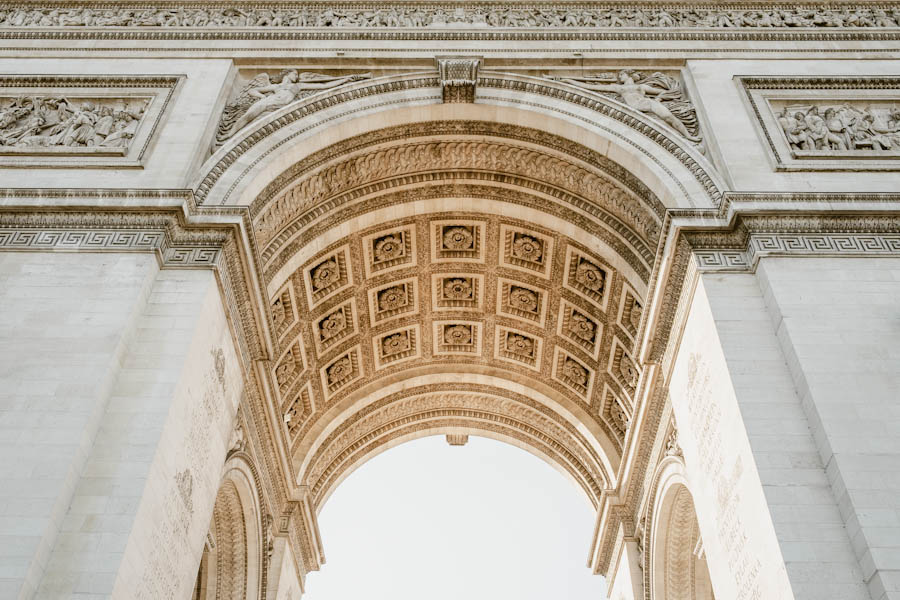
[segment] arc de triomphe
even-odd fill
[[[111,2],[0,5],[0,405],[0,596],[7,598],[206,598],[295,600],[325,558],[315,516],[336,486],[365,460],[405,441],[436,434],[460,445],[472,434],[510,442],[552,463],[580,488],[598,515],[587,566],[607,577],[610,599],[900,600],[900,3],[595,3]]]

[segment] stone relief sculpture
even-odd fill
[[[573,28],[893,28],[900,26],[900,9],[862,6],[823,9],[814,6],[726,9],[704,7],[656,8],[613,6],[594,8],[554,8],[527,6],[508,7],[492,5],[468,7],[413,6],[338,8],[325,6],[280,8],[208,5],[173,8],[45,7],[41,8],[23,7],[0,10],[0,27],[142,27],[175,28],[249,27],[260,28],[344,28],[348,27],[401,28],[472,26],[485,28],[540,27]]]
[[[265,115],[298,100],[322,90],[336,87],[354,81],[358,81],[372,77],[370,73],[358,74],[337,77],[309,72],[299,73],[295,70],[286,70],[271,78],[266,72],[258,75],[242,88],[235,99],[225,107],[216,135],[216,144],[220,145],[245,126]]]
[[[690,141],[697,143],[701,141],[698,122],[695,110],[687,98],[679,81],[673,77],[657,72],[649,74],[624,68],[616,74],[608,73],[584,77],[552,77],[551,79],[593,91],[608,94],[636,110],[654,117],[670,126]]]
[[[0,100],[0,148],[13,148],[69,147],[74,148],[127,148],[135,134],[150,99],[127,100],[123,99],[84,99],[79,102],[63,97],[22,96]]]
[[[845,103],[840,105],[820,106],[816,105],[794,106],[784,106],[776,119],[793,151],[900,151],[900,108],[895,107],[876,108],[869,106],[862,108]]]

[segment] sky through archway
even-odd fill
[[[371,459],[341,483],[324,506],[318,518],[327,560],[321,572],[309,574],[304,600],[503,600],[600,600],[606,597],[603,577],[593,576],[585,565],[594,524],[594,512],[578,487],[543,461],[518,448],[486,438],[471,437],[464,447],[450,447],[442,435],[406,443]]]

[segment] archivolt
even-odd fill
[[[602,489],[607,486],[608,478],[598,454],[581,432],[538,403],[522,395],[483,385],[448,385],[441,386],[421,386],[388,396],[362,409],[343,422],[318,444],[300,479],[312,491],[314,506],[320,507],[337,484],[358,466],[376,454],[404,440],[459,429],[511,442],[532,452],[563,472],[579,485],[596,509]]]
[[[402,123],[410,127],[409,114],[418,115],[417,121],[435,121],[450,113],[458,119],[481,114],[508,125],[530,122],[543,129],[567,130],[569,139],[596,139],[597,147],[611,145],[619,158],[654,181],[650,185],[669,205],[688,206],[719,203],[722,188],[708,162],[687,142],[657,126],[652,120],[620,103],[560,82],[503,73],[485,73],[478,83],[485,91],[474,104],[455,105],[450,109],[440,104],[439,80],[429,72],[385,77],[340,87],[288,106],[263,119],[240,138],[236,137],[211,158],[196,186],[196,198],[200,204],[246,204],[274,179],[269,173],[274,164],[283,164],[287,154],[297,156],[289,162],[296,162],[305,156],[296,149],[301,139],[310,140],[329,128],[336,133],[345,125],[359,122],[345,129],[351,135],[370,129],[373,123]],[[318,143],[303,143],[303,147],[317,147]],[[326,119],[317,113],[329,111]]]
[[[465,169],[513,175],[566,190],[612,213],[638,231],[646,241],[654,242],[658,236],[659,221],[663,215],[663,205],[645,186],[625,169],[600,154],[574,142],[531,128],[476,121],[437,121],[379,130],[344,140],[307,157],[284,172],[265,188],[251,205],[258,238],[264,245],[294,217],[336,195],[369,183],[408,174]]]
[[[266,565],[263,553],[263,526],[258,486],[252,466],[243,458],[234,455],[226,462],[224,474],[216,497],[205,550],[200,564],[194,598],[198,600],[249,600],[262,597],[265,586]]]

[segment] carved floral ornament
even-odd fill
[[[623,289],[619,273],[581,245],[567,237],[531,223],[478,212],[454,214],[428,213],[380,223],[342,238],[338,246],[323,248],[300,266],[285,285],[291,285],[301,312],[292,333],[314,341],[308,348],[303,380],[285,376],[282,397],[296,396],[296,390],[310,385],[318,412],[291,433],[291,445],[296,447],[326,409],[385,377],[395,381],[434,362],[444,368],[457,363],[467,373],[473,364],[515,377],[533,380],[581,407],[603,433],[614,436],[600,413],[599,383],[606,382],[611,338],[600,331],[629,340],[628,334],[615,326]],[[378,245],[393,258],[399,248],[418,248],[417,259],[349,286],[326,276],[328,295],[313,305],[302,295],[315,295],[316,269],[325,268],[329,274],[337,263],[343,273],[359,272],[376,259]],[[605,306],[594,302],[587,286],[572,287],[562,280],[574,276],[574,267],[550,268],[572,258],[601,270],[604,285],[610,288]],[[549,268],[541,277],[532,270],[510,268],[506,260],[513,255],[514,241],[519,241],[520,255],[542,261]],[[555,313],[575,307],[583,318],[563,320]],[[366,299],[366,308],[352,308],[360,296]],[[564,365],[555,361],[561,354],[570,359]],[[442,258],[441,249],[453,254],[450,259]],[[295,361],[291,374],[305,365]]]

